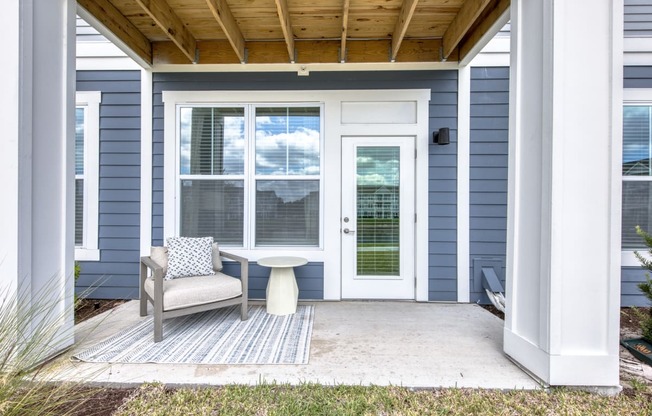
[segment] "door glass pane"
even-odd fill
[[[213,236],[215,241],[224,245],[242,246],[243,242],[244,182],[239,180],[181,180],[181,216],[180,235],[187,237],[196,237]]]
[[[276,108],[258,107],[256,111],[256,163],[255,174],[260,175],[319,175],[320,165],[320,107],[286,107]]]
[[[244,144],[245,140],[244,131],[244,108],[210,108],[196,107],[196,108],[180,108],[180,175],[238,175],[244,173]]]
[[[319,180],[257,180],[256,185],[256,246],[319,246]]]
[[[357,217],[356,221],[357,239],[357,276],[400,276],[399,258],[400,250],[400,221],[399,214],[400,208],[399,165],[400,147],[358,147],[356,155],[356,185]]]

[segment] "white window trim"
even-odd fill
[[[652,89],[641,89],[637,88],[627,89],[627,88],[623,90],[623,106],[630,106],[639,104],[642,105],[652,106]],[[645,248],[643,248],[636,250],[621,250],[621,267],[640,267],[640,263],[634,254],[634,251],[637,251],[645,257],[652,260]],[[629,181],[645,180],[646,179],[635,177],[626,179]],[[648,180],[652,181],[652,177]]]
[[[77,91],[76,96],[76,107],[86,107],[84,143],[84,206],[83,245],[75,248],[75,261],[100,261],[100,252],[98,246],[99,222],[99,110],[101,99],[101,91]]]
[[[285,101],[225,102],[221,100],[206,102],[175,102],[175,120],[179,120],[181,107],[188,106],[243,107],[246,120],[245,132],[250,132],[249,141],[247,139],[244,166],[244,173],[240,175],[221,176],[220,179],[240,180],[244,182],[245,191],[244,198],[244,213],[243,236],[244,246],[235,246],[221,245],[225,250],[250,257],[254,253],[259,258],[274,255],[284,251],[289,251],[295,254],[302,253],[303,257],[311,258],[313,253],[317,251],[323,251],[324,243],[324,160],[324,107],[322,103],[311,101],[296,100],[291,102]],[[253,137],[255,130],[255,118],[254,111],[257,106],[282,106],[293,107],[306,106],[319,107],[321,114],[320,126],[321,132],[320,145],[320,175],[263,176],[255,174],[255,141]],[[318,246],[297,246],[293,245],[261,246],[255,246],[255,211],[256,207],[255,186],[257,180],[287,180],[318,180],[320,196],[319,227],[320,231]],[[175,121],[175,139],[166,139],[165,156],[173,152],[174,160],[170,165],[174,166],[174,171],[165,170],[165,177],[175,178],[173,183],[165,183],[165,195],[173,194],[177,200],[173,202],[175,209],[174,214],[164,211],[165,219],[164,238],[180,235],[180,222],[177,218],[180,212],[180,198],[176,198],[179,181],[185,179],[193,179],[193,175],[180,175],[180,163],[178,150],[180,146],[180,125]],[[194,179],[208,179],[208,176],[195,176]],[[174,149],[169,148],[168,142],[174,142]],[[173,230],[173,234],[168,235],[168,229]],[[172,219],[175,223],[167,223],[168,219]],[[166,199],[166,210],[168,207],[168,200]],[[168,160],[166,156],[165,162],[167,167]]]

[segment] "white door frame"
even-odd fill
[[[414,254],[415,234],[415,186],[414,182],[415,168],[415,138],[408,136],[381,137],[359,136],[344,136],[342,140],[342,203],[341,222],[342,299],[415,299],[415,258]],[[400,229],[399,234],[399,276],[371,276],[361,277],[357,275],[357,239],[360,231],[357,225],[357,160],[358,150],[362,147],[393,147],[399,149],[399,190]]]

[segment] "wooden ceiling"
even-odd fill
[[[456,61],[462,59],[509,8],[510,0],[77,0],[79,6],[115,36],[144,62],[150,65],[167,64],[306,63],[413,62]]]

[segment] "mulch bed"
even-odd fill
[[[86,392],[82,391],[79,395],[86,398],[75,410],[71,416],[111,416],[125,401],[137,389],[133,388],[126,389],[112,388],[101,388],[95,389],[89,388]]]
[[[77,324],[127,302],[127,300],[101,299],[91,299],[83,298],[78,300],[75,309],[75,324]]]

